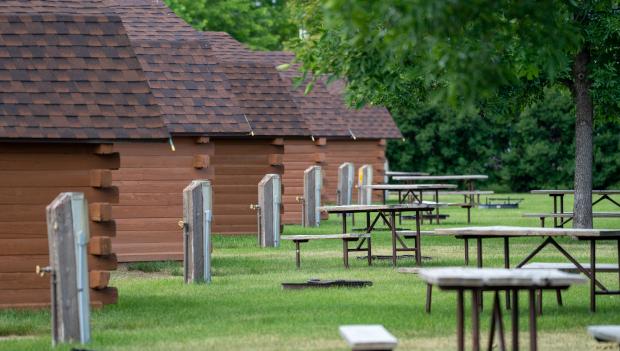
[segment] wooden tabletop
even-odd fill
[[[529,193],[536,194],[561,195],[569,194],[573,194],[575,190],[569,189],[539,189],[537,190],[533,190]],[[605,195],[620,194],[620,190],[615,190],[611,189],[613,190],[592,190],[592,193],[598,195]]]
[[[385,172],[386,177],[387,176],[425,176],[429,175],[429,173],[423,172],[410,172],[392,171],[389,171]]]
[[[393,210],[401,212],[411,211],[426,210],[431,210],[435,207],[425,204],[412,203],[414,204],[400,204],[390,205],[386,204],[368,205],[349,205],[327,206],[323,206],[319,207],[320,212],[337,213],[369,212],[380,211],[391,211]]]
[[[369,188],[373,190],[434,190],[455,189],[458,187],[453,184],[374,184],[372,185],[366,185],[363,187]]]
[[[281,240],[289,240],[293,241],[302,240],[306,240],[329,239],[354,239],[367,238],[371,235],[367,233],[353,233],[351,234],[326,234],[320,235],[322,234],[310,235],[285,235],[281,236]]]
[[[392,178],[395,180],[417,180],[421,181],[426,180],[483,180],[488,179],[488,175],[430,175],[426,176],[396,176]]]
[[[445,268],[421,268],[418,273],[419,277],[428,283],[442,287],[465,287],[476,288],[499,287],[557,287],[585,283],[588,279],[580,275],[563,272],[554,269],[542,270],[487,268],[478,268],[449,267]]]
[[[458,235],[469,236],[514,236],[518,237],[527,236],[559,236],[582,237],[620,236],[620,229],[584,229],[562,228],[521,227],[511,226],[487,226],[485,227],[472,227],[450,228],[439,228],[434,230],[434,234],[443,235],[460,236]]]

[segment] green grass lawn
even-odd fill
[[[346,350],[346,345],[338,334],[338,325],[365,323],[382,324],[400,340],[399,350],[454,350],[456,345],[455,293],[435,290],[432,315],[424,312],[425,286],[417,276],[397,273],[388,261],[376,262],[369,268],[365,260],[351,259],[351,269],[345,270],[342,265],[340,241],[310,242],[302,246],[302,269],[295,270],[293,243],[286,241],[278,249],[259,249],[254,236],[227,237],[215,236],[213,257],[213,282],[208,285],[185,285],[182,281],[181,263],[133,264],[114,273],[111,285],[119,289],[119,303],[92,313],[92,343],[86,348],[94,350]],[[598,347],[586,333],[586,326],[593,324],[620,324],[620,296],[598,296],[598,313],[589,313],[588,286],[571,287],[564,295],[565,307],[557,307],[553,293],[545,294],[544,313],[539,319],[539,350],[590,350]],[[0,311],[0,350],[42,350],[50,347],[50,316],[48,311]],[[523,219],[520,213],[551,210],[551,199],[541,195],[516,194],[525,199],[518,210],[472,210],[472,225],[507,225],[538,226],[538,219]],[[461,240],[444,237],[423,237],[423,253],[432,257],[425,266],[454,266],[463,264],[463,248]],[[281,282],[301,282],[311,278],[369,279],[375,283],[369,288],[284,291]],[[340,233],[340,219],[333,217],[318,228],[310,229],[286,225],[283,235],[311,233]],[[539,243],[541,239],[512,239],[511,254],[514,265]],[[485,266],[502,267],[501,240],[487,240],[485,244]],[[373,254],[390,254],[390,238],[387,232],[373,233]],[[450,216],[441,227],[466,225],[466,212],[458,207],[441,210]],[[588,244],[569,240],[561,240],[563,245],[580,260],[587,260]],[[599,262],[614,262],[617,252],[614,244],[601,243],[597,250]],[[521,345],[527,345],[527,316],[525,295],[521,297]],[[562,255],[547,247],[536,260],[562,261]],[[620,228],[620,220],[595,219],[595,227]],[[619,283],[617,274],[601,274],[602,280],[615,289]],[[486,308],[482,315],[483,331],[488,328],[490,308]],[[600,204],[594,209],[615,211],[613,205]],[[399,266],[414,266],[413,260],[399,260]],[[422,229],[432,229],[434,225],[425,224]],[[409,227],[413,224],[407,220],[402,226]],[[489,294],[485,306],[491,306]]]

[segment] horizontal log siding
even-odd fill
[[[328,140],[326,147],[326,163],[324,172],[323,201],[327,203],[335,203],[336,199],[338,179],[338,168],[342,163],[347,162],[353,163],[355,171],[355,185],[357,184],[358,168],[365,164],[371,164],[373,167],[373,183],[383,183],[385,155],[385,142],[379,139],[361,140]],[[382,197],[379,193],[373,192],[373,201],[381,201]],[[352,199],[357,204],[357,188],[354,186]]]
[[[182,191],[193,179],[211,179],[214,175],[213,169],[208,163],[214,152],[213,143],[198,143],[196,137],[178,137],[173,139],[175,152],[168,143],[118,143],[115,149],[120,152],[120,169],[113,173],[113,182],[119,189],[119,204],[113,207],[113,213],[117,226],[117,236],[113,242],[120,262],[167,260],[182,260],[182,232],[177,223],[182,219]],[[203,158],[207,162],[195,165],[196,158]]]
[[[257,222],[256,211],[250,209],[250,204],[258,204],[258,184],[265,174],[272,173],[282,175],[283,171],[282,159],[280,155],[284,154],[284,148],[272,139],[247,138],[241,139],[234,139],[212,138],[215,150],[214,155],[211,160],[215,173],[213,184],[213,224],[212,231],[216,234],[246,234],[257,235]]]
[[[316,165],[322,166],[326,163],[322,161],[325,155],[326,146],[320,146],[309,138],[299,139],[294,139],[284,138],[284,155],[283,159],[284,165],[284,173],[282,177],[282,181],[284,190],[282,199],[283,203],[283,224],[301,224],[301,218],[302,204],[295,199],[303,195],[303,190],[304,172],[308,167]]]
[[[111,171],[120,166],[119,153],[111,152],[109,147],[95,144],[5,143],[0,143],[0,308],[42,308],[50,305],[49,276],[41,278],[34,273],[36,265],[45,266],[49,264],[45,207],[61,192],[83,192],[93,208],[101,209],[119,200],[118,189],[109,185]],[[91,303],[96,306],[116,302],[117,296],[116,289],[107,286],[110,271],[116,269],[117,260],[112,248],[93,245],[89,261],[91,286]],[[107,242],[115,235],[116,229],[114,221],[90,221],[90,235],[99,244]]]

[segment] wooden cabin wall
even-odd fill
[[[89,204],[90,225],[89,266],[90,272],[91,302],[94,306],[115,303],[117,299],[117,289],[108,286],[110,271],[116,269],[117,259],[109,242],[115,235],[115,224],[111,216],[111,204],[117,202],[119,197],[118,189],[112,186],[111,170],[119,168],[119,154],[112,151],[112,145],[87,144],[17,143],[0,143],[0,308],[38,308],[50,305],[50,284],[49,275],[42,278],[35,274],[35,265],[47,266],[49,262],[46,217],[46,207],[60,192],[84,192]]]
[[[315,165],[324,166],[325,162],[325,138],[313,140],[309,138],[298,139],[284,138],[284,173],[282,177],[282,183],[284,188],[283,199],[283,215],[282,220],[283,224],[301,224],[302,218],[302,205],[296,198],[303,196],[303,190],[304,172],[307,168]]]
[[[120,143],[114,146],[121,153],[120,169],[113,173],[113,180],[120,192],[120,201],[113,209],[117,225],[117,236],[114,243],[120,262],[166,260],[183,260],[183,243],[182,232],[177,223],[183,218],[183,200],[182,191],[193,179],[212,179],[214,175],[210,162],[215,148],[208,138],[188,137],[178,137],[173,139],[175,152],[168,143]]]
[[[345,162],[352,162],[355,168],[355,176],[357,180],[357,172],[360,167],[365,164],[371,164],[373,167],[373,183],[384,183],[384,167],[386,143],[384,139],[332,140],[328,139],[326,147],[326,164],[324,172],[324,184],[323,201],[327,203],[335,203],[336,199],[338,179],[338,167]],[[373,192],[373,201],[382,201],[382,195],[377,192]],[[356,204],[357,198],[357,189],[354,185],[353,194],[353,200]]]
[[[214,156],[210,159],[215,172],[213,187],[213,218],[212,231],[216,234],[248,234],[257,235],[257,216],[256,211],[250,209],[250,204],[258,204],[258,184],[265,174],[272,173],[282,175],[284,146],[282,139],[265,139],[254,137],[239,139],[211,138],[214,145]]]

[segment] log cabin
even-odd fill
[[[192,179],[211,179],[213,187],[213,232],[217,234],[254,234],[257,230],[256,214],[249,206],[257,203],[259,181],[267,173],[283,174],[284,137],[289,136],[310,139],[310,132],[294,101],[290,95],[287,83],[282,79],[273,65],[264,61],[252,61],[220,56],[206,35],[195,30],[169,10],[162,1],[140,0],[106,0],[107,5],[120,16],[128,31],[129,37],[171,134],[170,145],[147,148],[130,144],[121,144],[117,148],[121,155],[121,169],[113,173],[114,184],[118,186],[122,194],[118,205],[114,206],[114,212],[117,217],[117,236],[115,242],[120,261],[173,260],[182,259],[182,234],[177,225],[182,216],[182,190]]]
[[[35,274],[35,265],[45,266],[49,264],[45,207],[61,192],[83,192],[89,204],[89,259],[91,304],[98,306],[117,302],[117,290],[109,285],[110,271],[116,269],[117,258],[110,243],[117,232],[111,206],[119,200],[119,190],[112,183],[112,172],[120,167],[120,156],[113,148],[117,143],[158,145],[165,143],[168,136],[159,107],[156,103],[119,17],[100,8],[95,1],[19,1],[7,0],[0,3],[0,158],[0,308],[40,308],[50,304],[50,276],[42,277]]]

